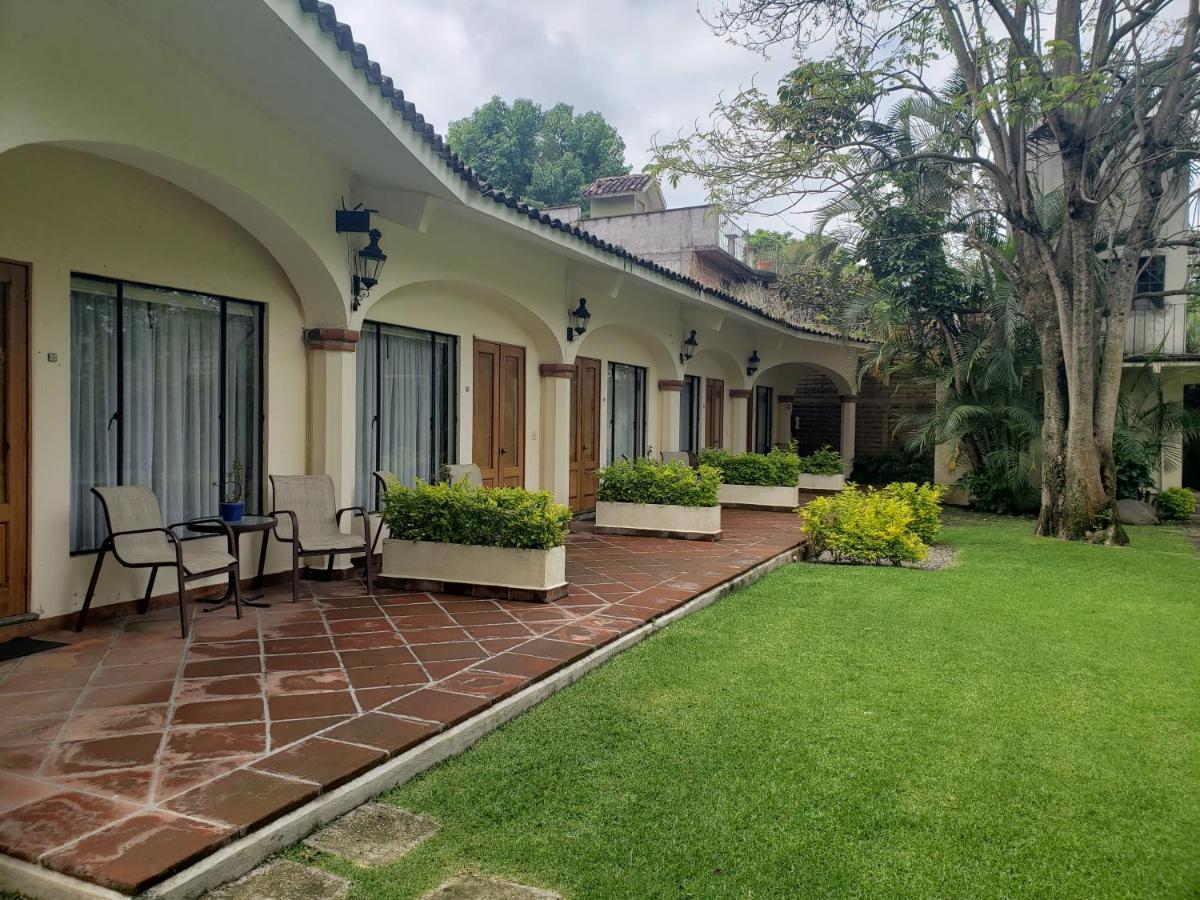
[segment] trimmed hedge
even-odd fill
[[[497,488],[476,487],[461,481],[431,485],[419,481],[416,487],[396,486],[385,492],[382,520],[388,526],[391,537],[396,539],[497,547],[546,550],[562,545],[566,538],[572,513],[567,507],[557,503],[547,491],[535,492],[513,487]]]
[[[775,447],[766,454],[748,453],[731,453],[721,449],[712,448],[699,451],[699,461],[701,465],[710,465],[720,472],[722,482],[727,484],[765,486],[796,486],[800,470],[800,460],[794,452]]]
[[[635,460],[621,459],[598,471],[599,485],[597,496],[599,501],[701,507],[718,506],[717,492],[720,482],[720,471],[704,464],[694,469],[680,462],[659,463],[643,457]]]
[[[1167,488],[1158,493],[1155,501],[1160,517],[1165,520],[1181,520],[1189,518],[1196,511],[1196,500],[1192,491],[1186,488]]]
[[[840,453],[829,446],[825,445],[807,456],[799,457],[799,471],[804,474],[823,475],[836,475],[844,473],[844,465]]]

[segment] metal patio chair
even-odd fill
[[[372,473],[376,486],[375,498],[378,498],[394,487],[401,485],[400,479],[393,473],[387,470],[376,470]],[[370,551],[372,558],[383,533],[383,526],[382,521],[374,534]]]
[[[370,518],[364,506],[353,506],[337,509],[333,479],[327,475],[279,476],[269,475],[273,505],[272,515],[277,519],[274,531],[276,539],[291,545],[293,602],[299,599],[299,569],[302,556],[328,556],[328,571],[332,572],[335,556],[361,550],[365,557],[365,580],[368,594],[373,594],[371,550],[372,546]],[[341,517],[349,511],[363,518],[364,535],[344,534],[340,529]]]
[[[200,518],[165,526],[157,497],[148,486],[130,485],[91,488],[103,508],[109,534],[101,545],[75,629],[80,632],[84,626],[105,557],[110,551],[123,567],[151,569],[146,591],[137,607],[140,614],[147,612],[157,572],[161,568],[177,569],[181,635],[187,637],[187,582],[223,573],[229,574],[233,594],[236,616],[241,619],[240,569],[235,538],[230,528],[217,517]],[[214,522],[223,525],[227,540],[227,552],[196,544],[196,538],[179,538],[174,530],[193,524]]]

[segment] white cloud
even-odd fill
[[[626,140],[628,160],[637,171],[646,163],[654,134],[670,137],[708,115],[718,94],[732,92],[754,80],[762,87],[773,87],[789,66],[784,52],[769,59],[726,42],[711,32],[689,0],[448,0],[436,4],[414,0],[337,0],[338,17],[352,26],[356,38],[443,135],[450,121],[464,116],[496,94],[509,101],[524,96],[546,105],[566,101],[579,111],[598,110]],[[673,207],[705,202],[702,185],[690,180],[666,191]],[[775,228],[802,227],[807,217],[797,214],[786,219],[754,217],[746,224]]]

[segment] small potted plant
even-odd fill
[[[225,522],[238,522],[242,520],[245,506],[243,497],[244,489],[244,465],[236,460],[226,479],[222,482],[215,483],[221,488],[222,499],[219,505],[220,517]]]

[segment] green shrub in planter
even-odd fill
[[[1191,490],[1184,488],[1168,488],[1159,492],[1155,501],[1160,517],[1165,520],[1180,520],[1189,518],[1196,511],[1196,502],[1195,497]]]
[[[942,507],[942,500],[946,490],[945,486],[939,484],[904,482],[890,484],[880,489],[878,493],[906,502],[913,514],[912,531],[927,545],[933,545],[941,528],[940,516]]]
[[[497,488],[475,487],[461,481],[457,483],[427,484],[419,481],[416,487],[396,486],[385,493],[382,521],[388,526],[391,537],[396,539],[510,548],[547,550],[564,544],[572,511],[557,503],[547,491],[535,492],[513,487]]]
[[[701,507],[718,506],[717,492],[720,482],[720,472],[711,466],[701,465],[695,470],[681,462],[658,463],[649,459],[641,458],[633,460],[619,460],[598,471],[599,484],[597,496],[599,501]]]
[[[721,482],[728,484],[762,486],[783,486],[792,487],[796,485],[800,469],[800,458],[793,452],[775,447],[766,454],[748,453],[731,453],[722,449],[710,448],[699,451],[699,461],[701,465],[709,465],[721,472]]]
[[[913,529],[913,511],[906,501],[879,491],[862,492],[851,485],[834,495],[817,497],[799,510],[803,525],[814,550],[818,555],[828,551],[836,562],[873,563],[889,562],[895,565],[924,559],[928,548]]]
[[[829,446],[825,445],[807,456],[799,457],[799,471],[804,474],[823,475],[835,475],[844,473],[844,465],[840,453]]]

